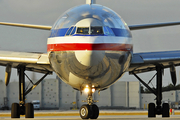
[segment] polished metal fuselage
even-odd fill
[[[123,52],[117,51],[103,51],[101,52],[105,52],[104,56],[101,62],[100,61],[97,65],[87,66],[86,66],[80,63],[77,59],[75,53],[75,51],[60,51],[56,52],[51,52],[50,55],[50,62],[54,70],[59,77],[66,83],[70,85],[74,88],[79,90],[83,89],[85,85],[94,85],[96,89],[102,90],[107,88],[119,79],[126,71],[129,66],[131,58],[131,53],[126,51],[121,51]],[[96,52],[100,52],[98,51],[93,51]],[[84,51],[82,52],[86,52],[88,51]],[[102,53],[97,53],[100,54]]]
[[[62,15],[53,26],[51,34],[48,40],[48,44],[49,60],[52,67],[56,74],[66,83],[70,85],[75,89],[82,90],[88,85],[92,86],[98,90],[103,90],[107,88],[118,80],[127,70],[130,64],[132,56],[132,51],[133,47],[132,42],[132,37],[129,29],[127,25],[119,15],[110,9],[106,7],[100,5],[90,4],[92,5],[87,4],[85,5],[79,6],[69,10]],[[100,26],[104,29],[107,25],[113,32],[109,33],[104,31],[104,34],[99,36],[89,34],[87,35],[81,35],[74,33],[71,35],[67,34],[71,28],[76,29],[80,26],[92,28],[90,27],[94,25],[95,26]]]

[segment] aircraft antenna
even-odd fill
[[[96,4],[96,0],[86,0],[86,4],[92,5],[90,4]]]

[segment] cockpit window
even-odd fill
[[[91,27],[91,33],[92,35],[96,35],[103,34],[103,32],[102,27]]]
[[[77,32],[77,34],[89,34],[89,28],[87,27],[78,27]]]
[[[66,33],[66,36],[73,35],[75,33],[76,29],[76,27],[72,26],[71,29],[70,27]]]
[[[66,34],[66,35],[70,35],[71,32],[74,27],[73,27],[69,28],[69,29]]]
[[[103,27],[104,33],[105,35],[110,36],[115,36],[113,31],[112,30],[112,29],[107,26],[105,26]]]
[[[91,27],[91,29],[88,28],[90,27],[78,27],[77,30],[77,32],[75,33],[80,34],[84,34],[88,35],[86,34],[96,35],[100,35],[105,34],[103,32],[103,28],[101,27]],[[92,32],[89,32],[90,31]]]
[[[93,35],[97,36],[95,35],[100,36],[98,35],[103,36],[101,35],[110,36],[115,36],[114,31],[113,33],[112,29],[107,26],[102,26],[104,27],[99,26],[93,27],[95,26],[88,28],[90,27],[81,27],[75,28],[77,27],[73,26],[69,28],[66,33],[66,36],[70,36],[76,34],[89,35]]]
[[[70,34],[71,35],[75,34],[76,30],[76,27],[74,27],[74,28]]]

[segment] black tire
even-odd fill
[[[79,112],[80,113],[80,117],[83,119],[89,119],[89,118],[90,114],[89,116],[90,112],[90,106],[88,105],[82,105]]]
[[[25,106],[25,118],[34,118],[34,108],[32,103],[26,103]]]
[[[93,104],[92,107],[92,113],[93,113],[91,117],[89,118],[93,119],[97,119],[99,115],[99,109],[97,105]]]
[[[163,103],[162,108],[162,117],[170,117],[169,110],[169,104],[167,103]]]
[[[156,113],[155,104],[153,103],[149,103],[148,112],[148,117],[156,117]]]
[[[20,108],[18,103],[13,103],[11,107],[11,118],[20,118]]]

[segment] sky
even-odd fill
[[[70,8],[86,3],[86,0],[0,0],[0,22],[10,22],[31,24],[44,25],[53,25],[60,15]],[[119,14],[125,21],[129,25],[141,24],[154,23],[167,22],[180,21],[180,7],[179,9],[180,1],[178,0],[130,0],[96,0],[96,3],[103,5],[110,8]],[[21,28],[6,26],[0,26],[0,50],[12,51],[35,52],[46,52],[47,47],[47,39],[50,34],[50,31],[44,30],[37,30],[33,29]],[[134,53],[143,52],[166,51],[176,50],[180,50],[179,43],[180,35],[180,26],[174,26],[172,27],[155,28],[153,29],[132,31],[134,47]],[[169,72],[167,69],[163,78],[164,85],[171,83]],[[139,75],[147,82],[155,72],[143,74]],[[129,76],[127,72],[122,78],[123,81],[133,80],[137,81],[134,76]],[[4,72],[5,68],[3,66],[0,70],[1,74],[0,79],[4,79]],[[14,69],[12,75],[12,80],[18,79],[17,75]],[[178,67],[177,70],[177,76],[179,81],[180,72]],[[53,76],[49,76],[48,78],[55,78],[55,73]]]

